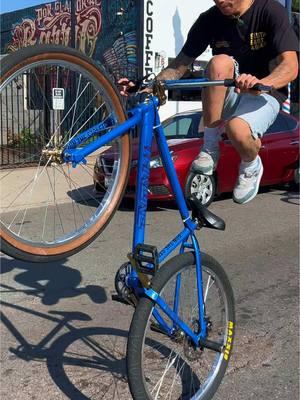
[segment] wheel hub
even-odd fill
[[[53,148],[46,148],[42,150],[42,156],[45,163],[49,163],[52,165],[63,164],[64,161],[62,156],[63,150],[60,148],[57,147]]]

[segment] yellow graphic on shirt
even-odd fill
[[[267,36],[265,32],[253,32],[255,33],[250,33],[250,45],[252,50],[257,50],[262,48],[266,46],[266,36]]]

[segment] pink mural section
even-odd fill
[[[67,0],[65,1],[59,1],[46,4],[35,9],[36,14],[34,18],[25,18],[19,23],[14,26],[12,39],[7,48],[10,52],[15,51],[21,48],[38,44],[53,44],[70,45],[71,37],[71,2]],[[90,56],[94,54],[97,39],[102,27],[102,0],[77,0],[76,5],[76,24],[75,28],[76,46],[79,50]]]

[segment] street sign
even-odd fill
[[[65,95],[65,90],[62,88],[53,88],[52,91],[52,106],[54,110],[64,110],[65,108],[65,99],[64,101]]]

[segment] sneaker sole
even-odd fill
[[[206,175],[213,175],[214,172],[216,168],[216,165],[215,165],[212,167],[205,167],[199,166],[192,164],[191,171],[195,173],[202,173]]]
[[[233,198],[234,202],[238,203],[239,204],[245,204],[252,200],[257,194],[259,189],[260,183],[263,173],[264,170],[262,162],[260,160],[261,164],[261,170],[258,176],[257,182],[253,192],[250,196],[249,198],[245,197],[241,199],[236,199],[233,194]]]

